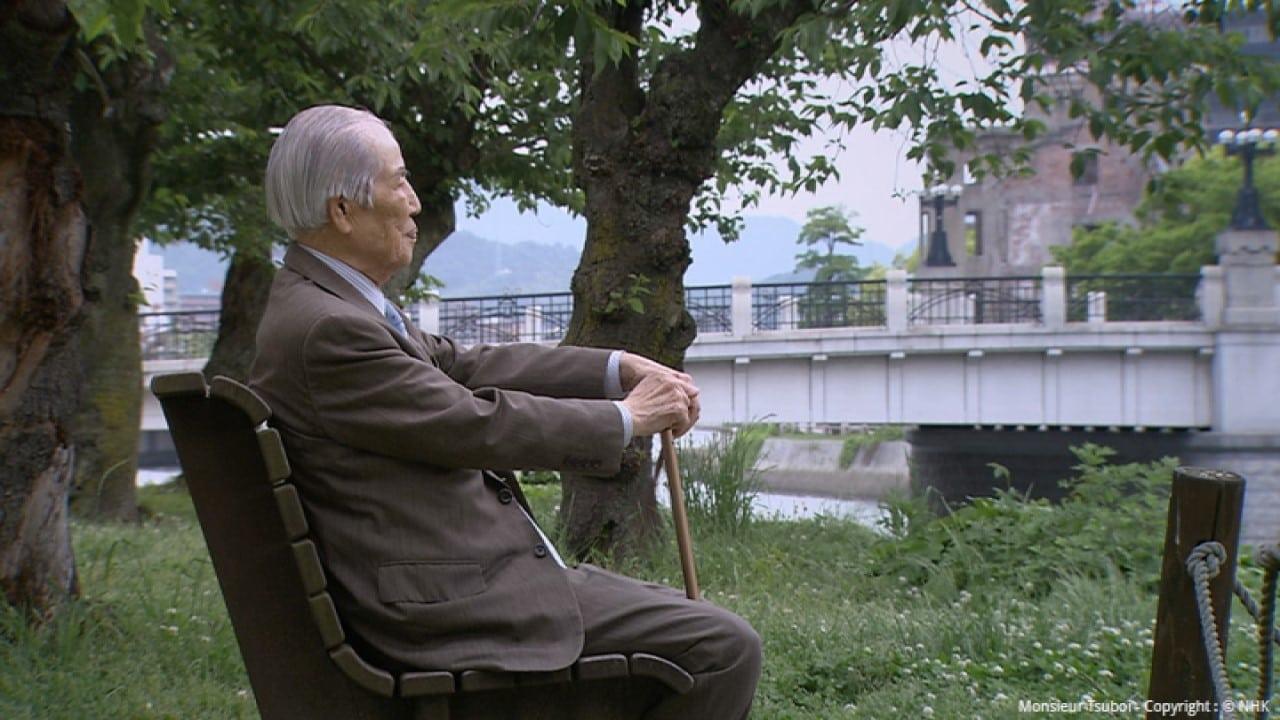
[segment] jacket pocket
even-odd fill
[[[466,597],[483,592],[486,588],[480,564],[467,561],[402,561],[380,565],[378,569],[378,592],[380,601],[388,603],[433,603]]]

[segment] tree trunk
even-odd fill
[[[582,258],[573,278],[574,310],[565,344],[626,349],[679,369],[697,328],[684,306],[683,275],[690,262],[690,248],[684,229],[693,196],[713,172],[717,156],[715,142],[725,108],[742,84],[755,75],[778,48],[778,33],[810,8],[807,2],[788,3],[752,19],[733,14],[723,0],[699,4],[701,25],[693,48],[663,58],[646,89],[641,89],[634,55],[601,69],[593,66],[589,49],[583,52],[581,105],[573,124],[574,177],[586,197],[587,236]],[[650,458],[651,438],[637,438],[624,454],[622,472],[607,480],[564,473],[560,519],[570,552],[580,559],[622,559],[644,551],[657,535],[658,517]],[[634,1],[610,10],[612,27],[639,39],[647,3]],[[631,300],[641,301],[643,312],[634,310]]]
[[[80,180],[71,155],[68,126],[77,24],[63,3],[11,3],[0,15],[0,130],[0,249],[0,459],[0,586],[7,602],[45,618],[65,599],[79,592],[67,520],[67,494],[72,480],[74,452],[70,425],[79,401],[79,349],[71,333],[83,301],[82,275],[87,240],[86,223],[80,200]]]
[[[221,374],[244,383],[255,353],[257,330],[268,299],[270,287],[275,274],[275,268],[269,257],[264,256],[260,251],[242,248],[236,250],[227,271],[222,291],[217,337],[203,372],[207,380]]]
[[[91,225],[85,293],[84,321],[78,332],[84,371],[84,397],[75,423],[76,477],[71,506],[80,515],[130,522],[137,519],[135,492],[142,394],[142,368],[137,312],[139,289],[132,273],[136,246],[130,228],[149,185],[149,159],[157,143],[158,127],[165,117],[161,97],[171,74],[171,64],[158,42],[151,42],[155,62],[135,55],[116,60],[101,75],[101,86],[79,90],[72,103],[72,149],[84,181],[83,203]]]

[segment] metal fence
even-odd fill
[[[844,327],[873,327],[886,325],[886,284],[884,280],[754,285],[752,289],[752,321],[754,330],[763,331]]]
[[[447,299],[440,301],[440,334],[451,338],[464,345],[483,343],[550,342],[563,340],[572,314],[573,300],[571,293],[553,293]]]
[[[712,286],[691,287],[685,289],[685,307],[695,321],[699,334],[714,333],[732,333],[732,287],[728,285]]]
[[[1199,274],[1132,274],[1128,275],[1076,275],[1067,277],[1067,319],[1074,322],[1131,321],[1197,321],[1202,319],[1197,294],[1200,282]]]
[[[165,360],[209,357],[218,333],[220,312],[216,310],[188,311],[139,313],[139,325],[143,358],[147,360]]]
[[[913,325],[981,324],[1000,323],[1042,323],[1042,279],[1038,276],[1021,277],[1003,277],[930,279],[910,279],[908,285],[908,324]]]
[[[886,326],[886,284],[884,280],[847,282],[758,284],[751,287],[752,331],[784,331],[813,328],[876,327]],[[911,326],[957,324],[1042,323],[1042,279],[1038,276],[1023,277],[926,279],[908,279],[908,321]],[[1136,275],[1082,275],[1066,277],[1068,321],[1197,321],[1202,319],[1198,300],[1199,276],[1194,274]],[[463,343],[558,342],[564,338],[572,315],[573,299],[571,292],[444,299],[439,304],[439,333]],[[143,357],[152,360],[208,357],[218,333],[219,311],[213,310],[142,313],[139,317]],[[732,333],[733,288],[728,284],[685,288],[685,306],[695,320],[699,334]]]

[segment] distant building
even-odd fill
[[[1151,179],[1168,168],[1158,157],[1149,162],[1119,146],[1093,140],[1083,120],[1066,116],[1069,99],[1095,92],[1079,74],[1067,70],[1055,77],[1048,89],[1056,101],[1048,113],[1033,104],[1026,114],[1045,123],[1048,131],[1028,146],[1034,175],[976,180],[966,163],[975,156],[991,153],[1007,156],[1025,144],[1020,136],[998,128],[978,135],[974,152],[959,156],[956,173],[945,184],[963,187],[957,203],[942,212],[948,250],[956,267],[920,267],[922,274],[938,276],[1009,276],[1037,274],[1042,266],[1052,263],[1052,247],[1071,244],[1074,228],[1095,226],[1107,222],[1136,223],[1134,211]],[[1226,31],[1244,33],[1246,43],[1241,52],[1280,58],[1280,43],[1270,40],[1264,12],[1234,16],[1223,24]],[[1238,109],[1224,107],[1215,100],[1207,113],[1206,134],[1214,138],[1221,129],[1241,127]],[[1253,120],[1254,126],[1280,127],[1280,111],[1274,102],[1265,104]],[[1097,149],[1097,154],[1088,158],[1079,178],[1071,174],[1072,146],[1077,150]],[[921,200],[921,236],[930,237],[934,220],[932,204]],[[1169,22],[1167,13],[1153,21]]]
[[[186,311],[198,311],[213,312],[220,311],[221,307],[221,295],[218,293],[199,293],[195,294],[183,294],[178,297],[178,301],[175,309]]]
[[[154,245],[149,239],[144,237],[139,240],[139,246],[134,257],[133,274],[145,299],[146,306],[140,309],[141,312],[157,312],[176,309],[178,304],[177,271],[165,267],[163,255],[153,251]]]

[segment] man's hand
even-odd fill
[[[646,377],[653,375],[672,375],[692,387],[693,385],[692,378],[688,375],[637,354],[623,352],[619,365],[619,379],[624,392],[629,392],[634,388]]]
[[[684,373],[669,372],[648,374],[641,379],[622,402],[632,414],[634,435],[651,435],[670,429],[676,437],[683,435],[696,423],[700,412],[699,390]]]

